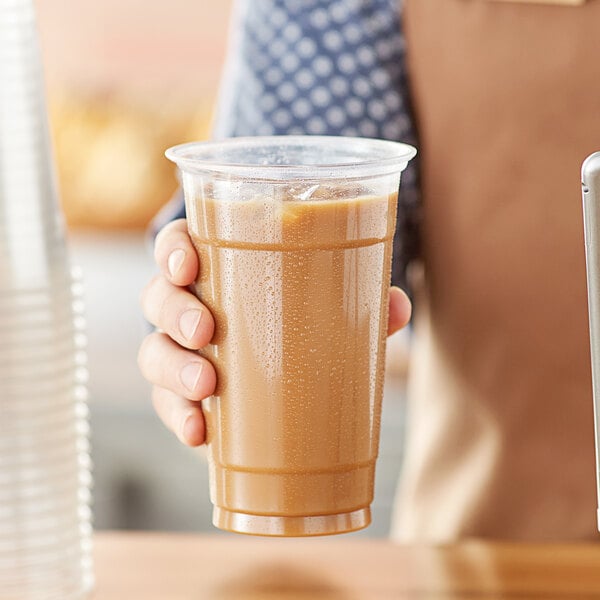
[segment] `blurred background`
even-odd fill
[[[207,471],[203,451],[185,448],[160,424],[151,407],[149,388],[137,370],[136,357],[139,345],[148,328],[138,309],[140,291],[155,271],[147,229],[151,220],[177,188],[173,167],[162,155],[173,144],[208,138],[226,48],[231,0],[171,0],[167,3],[143,0],[37,0],[38,19],[45,65],[49,106],[64,214],[67,222],[73,262],[82,268],[86,286],[94,478],[94,509],[96,529],[211,530]],[[387,536],[395,487],[402,456],[404,370],[400,355],[406,338],[394,336],[390,356],[384,403],[381,450],[377,473],[373,526],[355,535]]]

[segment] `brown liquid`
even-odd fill
[[[373,497],[374,470],[378,447],[391,249],[397,199],[395,194],[388,197],[276,202],[265,198],[236,202],[197,198],[191,207],[188,201],[188,220],[193,240],[201,260],[201,272],[196,291],[215,316],[217,327],[213,343],[203,354],[216,366],[219,381],[216,396],[203,402],[207,421],[212,503],[217,507],[218,525],[231,530],[278,535],[312,535],[361,528],[369,523],[368,509]],[[260,525],[261,520],[246,515],[289,517]],[[346,515],[323,519],[323,515]]]

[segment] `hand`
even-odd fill
[[[159,330],[148,335],[142,342],[138,356],[138,364],[144,376],[153,386],[152,397],[155,410],[166,426],[175,433],[184,444],[191,446],[201,445],[205,439],[205,424],[199,401],[211,395],[216,387],[216,373],[211,363],[194,352],[208,344],[214,334],[214,321],[210,312],[186,287],[195,281],[199,268],[198,258],[187,232],[186,219],[180,219],[165,226],[157,236],[155,244],[155,259],[160,269],[160,274],[153,278],[142,292],[141,301],[144,316]],[[411,315],[411,304],[405,292],[393,286],[390,291],[388,336],[407,325]]]

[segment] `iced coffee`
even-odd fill
[[[392,244],[395,225],[399,169],[365,182],[350,178],[310,178],[285,180],[234,182],[219,175],[199,181],[198,173],[184,173],[188,225],[201,265],[195,291],[215,316],[216,330],[211,345],[201,351],[216,367],[218,379],[216,394],[202,403],[207,423],[211,496],[215,525],[226,530],[267,535],[318,535],[356,530],[369,525],[379,435]]]

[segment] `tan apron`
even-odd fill
[[[582,160],[600,146],[600,0],[591,0],[579,7],[466,0],[405,0],[405,16],[410,72],[418,121],[423,172],[425,282],[418,293],[413,368],[410,377],[406,455],[393,528],[397,540],[448,541],[463,535],[537,540],[597,538],[593,430],[584,253],[579,174]]]

